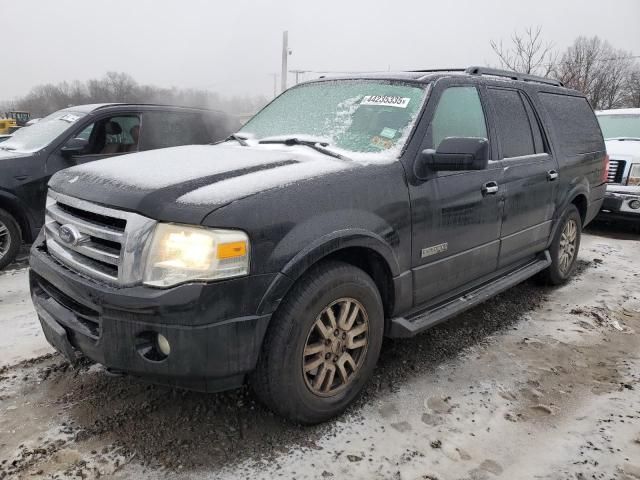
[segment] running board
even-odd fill
[[[550,253],[546,250],[543,257],[515,270],[492,281],[474,289],[455,299],[409,317],[397,317],[392,319],[387,335],[394,338],[411,337],[489,299],[494,296],[520,283],[548,267],[551,263]]]

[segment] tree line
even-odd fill
[[[614,48],[610,43],[596,36],[591,37],[579,36],[565,51],[558,51],[551,42],[544,42],[541,27],[530,27],[521,32],[515,32],[506,44],[502,41],[490,41],[491,46],[496,55],[501,67],[523,73],[539,75],[560,80],[565,86],[583,92],[589,100],[593,108],[597,110],[640,106],[640,57],[626,50]]]
[[[165,88],[149,85],[140,84],[129,74],[118,72],[108,72],[101,78],[84,81],[63,82],[56,84],[45,84],[34,87],[25,96],[4,104],[0,111],[21,110],[31,112],[32,118],[42,117],[61,109],[76,105],[113,102],[136,103],[153,103],[215,109],[238,115],[244,115],[254,113],[268,102],[265,96],[242,96],[224,97],[214,92],[198,89]]]

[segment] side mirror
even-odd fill
[[[430,171],[451,171],[482,170],[487,167],[489,158],[489,145],[487,139],[475,137],[446,137],[439,145],[437,150],[429,149],[422,151],[415,163],[414,172],[419,179],[426,179]]]
[[[62,156],[66,158],[70,158],[74,156],[82,154],[85,150],[88,145],[88,140],[80,138],[72,138],[62,147],[61,152]]]

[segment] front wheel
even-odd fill
[[[380,295],[374,282],[365,272],[353,266],[338,262],[328,262],[315,268],[298,281],[274,315],[265,340],[258,366],[249,381],[257,395],[270,409],[295,422],[313,424],[327,420],[341,413],[362,390],[371,376],[379,355],[383,337],[384,315]]]
[[[546,270],[541,273],[541,278],[547,283],[553,285],[559,285],[565,283],[575,271],[581,238],[582,226],[581,218],[576,206],[572,204],[565,211],[560,220],[560,223],[550,247],[550,252],[552,263]]]
[[[0,209],[0,270],[1,270],[12,262],[18,254],[22,242],[20,228],[13,216],[4,210]]]

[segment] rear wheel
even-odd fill
[[[552,263],[546,270],[541,273],[541,279],[549,284],[558,285],[565,283],[575,271],[580,244],[582,227],[582,223],[580,215],[575,205],[571,204],[565,211],[560,221],[559,227],[551,244],[550,251]]]
[[[1,209],[0,210],[0,270],[2,269],[12,262],[16,257],[19,251],[21,243],[21,234],[19,226],[15,219],[7,212]]]
[[[374,282],[364,271],[350,265],[338,262],[328,262],[315,268],[298,281],[274,315],[265,340],[258,366],[251,376],[250,383],[258,396],[270,409],[291,420],[307,424],[322,422],[342,412],[359,394],[371,376],[378,358],[382,342],[384,318],[381,298]]]

